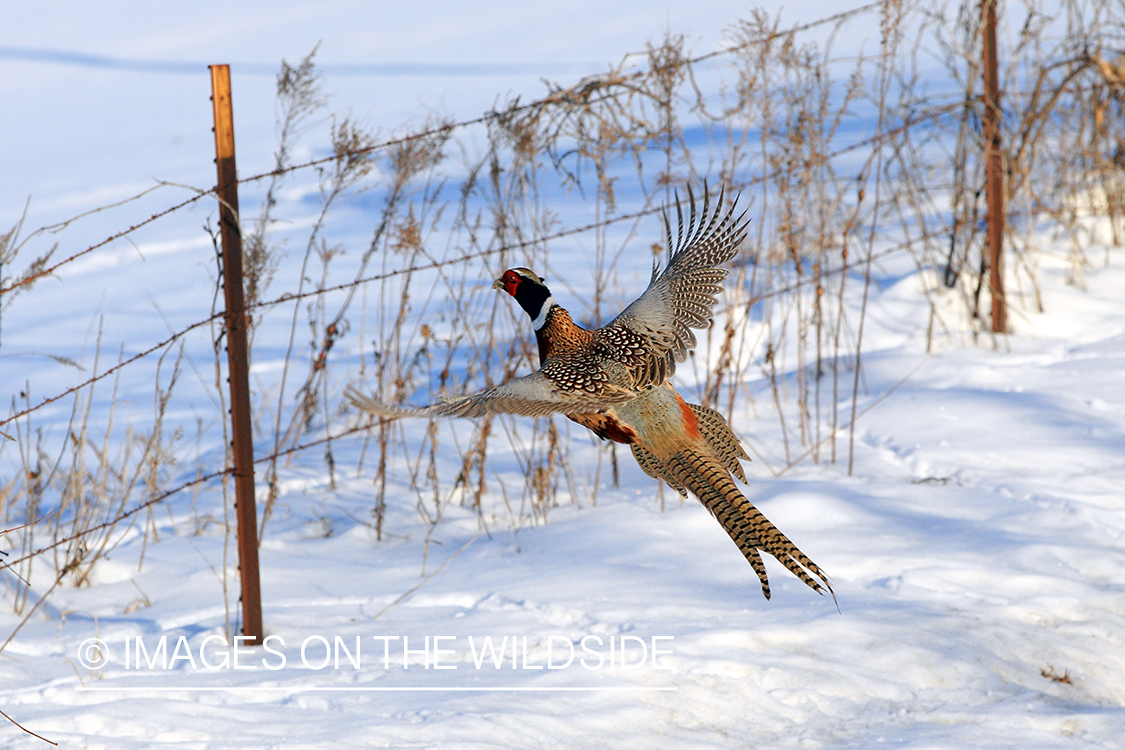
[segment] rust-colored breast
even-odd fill
[[[564,354],[585,351],[589,352],[592,344],[593,336],[591,332],[576,325],[567,311],[560,306],[555,306],[549,312],[543,326],[536,333],[541,365],[547,358]]]

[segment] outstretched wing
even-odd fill
[[[511,414],[532,417],[546,416],[554,413],[577,414],[603,411],[631,400],[636,395],[628,389],[608,383],[601,386],[597,392],[565,390],[538,371],[527,376],[512,380],[502,385],[464,396],[446,398],[439,402],[423,408],[404,408],[385,405],[349,386],[344,395],[359,409],[386,418],[429,416],[478,417],[488,414]]]
[[[702,329],[710,326],[713,308],[728,270],[719,266],[733,259],[746,232],[745,212],[735,216],[735,205],[723,213],[723,191],[719,194],[716,207],[712,212],[706,188],[701,212],[697,216],[695,199],[688,185],[689,211],[686,227],[679,199],[676,204],[678,228],[674,241],[670,222],[665,214],[669,262],[663,272],[658,274],[656,267],[647,290],[611,322],[597,332],[599,342],[607,355],[628,363],[633,373],[636,387],[661,382],[674,373],[676,362],[682,362],[697,342],[691,328]]]

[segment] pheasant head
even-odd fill
[[[507,270],[493,283],[493,288],[503,290],[515,299],[530,317],[536,331],[540,330],[546,322],[548,312],[556,305],[544,280],[529,269],[521,267]]]

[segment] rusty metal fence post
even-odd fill
[[[225,306],[225,314],[233,456],[233,472],[235,480],[237,530],[243,623],[242,633],[259,645],[263,638],[259,569],[252,436],[248,375],[247,317],[244,307],[241,237],[238,216],[238,199],[229,65],[211,65],[211,74],[216,146],[217,192],[219,201]]]
[[[996,9],[997,0],[982,0],[982,61],[985,102],[982,123],[986,160],[986,191],[988,214],[987,240],[989,257],[992,332],[1006,333],[1006,302],[1003,281],[1003,258],[1002,249],[1005,220],[1003,173],[1000,126],[1001,122],[1000,94],[998,76],[996,29],[997,20]]]

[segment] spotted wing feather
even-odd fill
[[[719,194],[716,207],[712,212],[709,197],[705,191],[701,213],[697,214],[694,198],[689,187],[689,211],[686,224],[678,199],[676,205],[678,229],[673,239],[671,223],[665,215],[669,261],[662,273],[655,268],[649,285],[645,292],[610,323],[597,332],[598,342],[607,355],[627,363],[633,371],[636,387],[659,383],[674,373],[676,364],[685,360],[688,351],[697,344],[693,330],[710,327],[713,309],[728,271],[720,266],[733,258],[746,232],[745,213],[735,216],[733,207],[723,212],[723,192]]]

